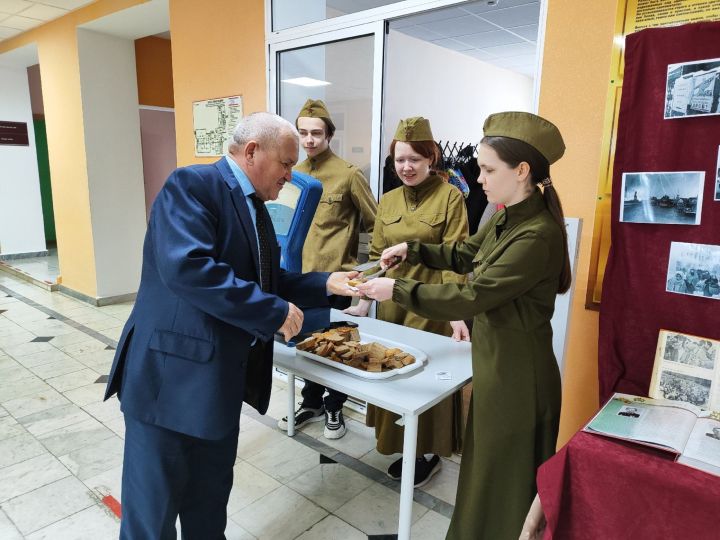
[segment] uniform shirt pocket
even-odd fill
[[[196,337],[169,331],[156,329],[150,339],[149,348],[152,350],[174,356],[200,363],[206,363],[211,360],[214,349],[214,343],[208,340]]]
[[[418,216],[418,220],[423,223],[431,227],[437,227],[445,223],[446,218],[445,214],[441,213],[437,213],[435,214],[423,214]]]
[[[329,204],[333,204],[342,202],[344,193],[330,193],[328,194],[323,194],[319,202]]]
[[[380,218],[384,225],[388,226],[396,223],[400,221],[401,217],[401,215],[381,215]]]
[[[425,232],[420,237],[427,241],[438,243],[442,241],[442,235],[445,228],[444,225],[446,221],[446,215],[443,213],[437,213],[433,214],[422,214],[417,217],[419,222],[425,226]]]

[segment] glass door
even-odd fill
[[[331,148],[337,155],[359,167],[370,183],[371,189],[377,198],[379,193],[379,151],[382,69],[384,26],[382,22],[360,25],[342,30],[270,45],[270,109],[293,123],[306,99],[322,99],[326,104],[337,130],[331,142]],[[300,160],[306,158],[301,148]]]

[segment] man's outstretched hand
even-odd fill
[[[329,294],[344,296],[360,296],[360,293],[350,288],[348,281],[357,277],[361,274],[356,271],[350,271],[348,272],[335,272],[331,273],[327,281],[326,287]]]
[[[304,316],[303,312],[298,307],[291,303],[288,303],[289,309],[285,320],[283,324],[279,329],[279,330],[283,335],[286,342],[290,341],[290,339],[299,333],[302,327]]]

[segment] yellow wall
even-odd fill
[[[173,108],[174,102],[172,72],[172,63],[171,44],[170,40],[151,36],[135,40],[136,69],[139,105]]]
[[[33,43],[37,43],[40,65],[49,153],[53,201],[61,275],[63,285],[92,297],[96,296],[97,288],[86,163],[76,26],[83,23],[144,2],[140,0],[102,0],[67,15],[0,43],[0,54]]]
[[[63,285],[90,296],[96,296],[96,278],[87,175],[77,42],[74,26],[57,25],[48,29],[38,42],[42,87],[44,100],[51,180],[58,252]]]
[[[243,114],[266,110],[266,80],[264,42],[264,0],[214,0],[212,9],[204,9],[195,0],[170,0],[170,16],[177,142],[177,161],[179,166],[195,163],[210,163],[218,158],[198,158],[194,156],[192,101],[236,95],[243,95]]]
[[[583,226],[574,298],[571,312],[568,347],[565,360],[563,407],[559,444],[564,444],[570,436],[588,420],[598,407],[597,346],[598,338],[598,312],[585,310],[585,304],[594,221],[604,114],[609,80],[612,45],[618,0],[548,0],[548,13],[542,73],[539,113],[559,125],[567,146],[566,155],[553,167],[552,175],[561,197],[566,216],[583,218]]]

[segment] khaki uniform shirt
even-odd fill
[[[444,182],[440,176],[433,175],[417,186],[411,187],[404,185],[385,194],[380,202],[370,250],[370,259],[378,259],[384,249],[402,242],[416,240],[423,243],[438,244],[445,242],[458,242],[467,238],[469,229],[466,208],[461,192],[455,187]],[[392,302],[383,302],[378,305],[378,318],[391,322],[449,336],[452,330],[447,322],[429,320],[415,314]],[[463,283],[466,277],[449,270],[435,270],[422,265],[405,261],[385,274],[390,278],[406,278],[427,283]]]
[[[296,166],[294,170],[316,177],[323,185],[323,192],[305,241],[302,262],[302,271],[347,271],[357,264],[358,245],[361,222],[367,232],[372,233],[377,209],[377,205],[366,179],[357,167],[335,155],[332,150],[328,149],[314,158],[308,158]]]

